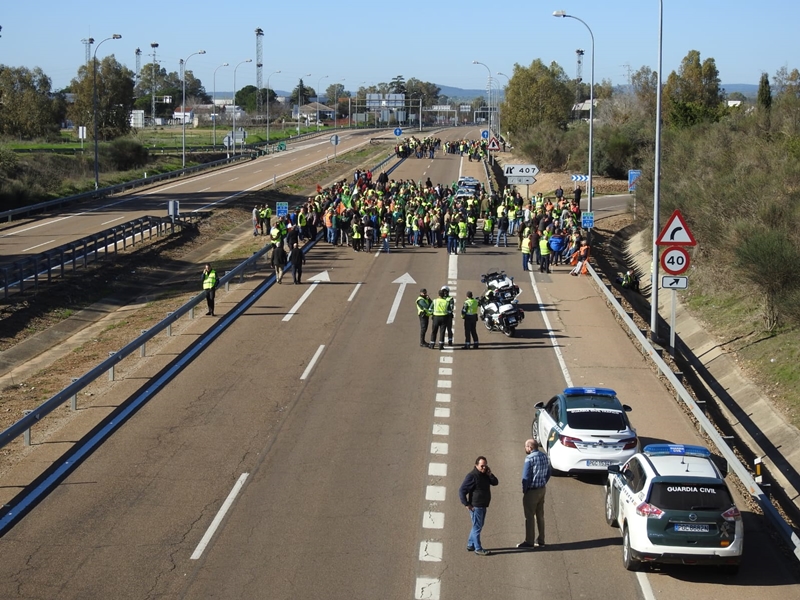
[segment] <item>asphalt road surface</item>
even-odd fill
[[[694,429],[623,333],[587,277],[568,277],[566,267],[555,267],[552,275],[522,273],[517,248],[472,247],[458,258],[428,247],[370,254],[320,243],[309,254],[302,285],[273,285],[254,306],[222,332],[217,340],[1,540],[0,547],[0,598],[211,598],[320,599],[436,598],[684,600],[690,597],[774,600],[800,597],[800,589],[785,558],[777,552],[759,517],[746,511],[745,561],[739,576],[727,577],[713,569],[670,567],[639,575],[623,570],[619,531],[605,525],[601,479],[551,478],[546,495],[547,546],[528,553],[515,549],[524,536],[520,475],[535,402],[547,399],[569,384],[613,387],[632,409],[631,418],[644,442],[700,443]],[[467,290],[480,291],[479,274],[497,266],[517,277],[526,318],[514,339],[479,328],[480,350],[462,350],[462,322],[456,317],[454,350],[420,349],[414,300],[421,286],[434,293],[448,283],[460,308]],[[458,485],[481,453],[499,479],[487,517],[482,544],[494,554],[484,558],[465,551],[470,519],[458,499]],[[458,156],[408,160],[392,176],[450,182],[461,173],[479,175],[481,167]],[[199,322],[175,344],[189,345],[211,317]],[[165,365],[171,357],[155,358],[139,382]],[[392,310],[402,279],[408,280],[397,312]],[[222,316],[232,308],[224,303],[217,307]]]

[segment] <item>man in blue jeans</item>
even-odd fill
[[[461,502],[470,512],[472,527],[467,544],[467,550],[481,556],[487,556],[491,553],[484,549],[481,544],[480,534],[484,525],[487,509],[491,500],[491,486],[499,485],[498,479],[492,473],[484,456],[479,456],[476,460],[473,470],[467,474],[459,490],[459,495]]]

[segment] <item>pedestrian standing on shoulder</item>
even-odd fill
[[[478,301],[473,298],[473,293],[469,290],[466,294],[466,299],[462,308],[461,315],[464,320],[465,341],[464,348],[470,350],[470,341],[472,340],[474,348],[478,350],[479,344],[476,328],[478,317]]]
[[[294,284],[300,284],[302,276],[302,268],[305,261],[305,256],[297,243],[294,243],[288,257],[288,261],[291,265]]]
[[[531,260],[531,254],[532,236],[528,235],[527,237],[523,238],[521,250],[522,256],[523,271],[529,271],[528,265],[530,264]]]
[[[282,283],[282,279],[287,261],[287,254],[282,243],[281,245],[273,247],[271,258],[271,264],[275,269],[276,281],[280,284]]]
[[[462,504],[469,510],[472,523],[472,527],[467,544],[467,550],[485,557],[491,553],[483,548],[481,542],[481,534],[485,521],[487,510],[491,500],[491,486],[498,486],[498,478],[492,473],[485,456],[479,456],[472,471],[466,475],[459,489],[459,496]]]
[[[426,336],[429,326],[430,317],[432,314],[432,309],[433,301],[428,295],[427,290],[424,288],[420,290],[420,294],[416,301],[416,305],[420,323],[420,346],[427,348]]]
[[[216,271],[212,267],[210,263],[205,265],[202,277],[202,283],[207,303],[208,310],[207,315],[214,316],[215,292],[218,282]]]
[[[538,441],[529,438],[525,443],[526,456],[523,467],[522,477],[523,504],[525,519],[525,540],[517,545],[518,548],[533,548],[537,546],[541,548],[545,546],[545,530],[544,507],[546,485],[551,475],[552,471],[548,457],[539,450]],[[538,527],[538,538],[535,532]]]

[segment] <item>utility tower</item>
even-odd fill
[[[135,77],[141,77],[141,58],[142,52],[140,48],[135,49]]]
[[[81,40],[85,47],[85,65],[89,65],[91,58],[91,51],[92,53],[91,47],[94,42],[94,38],[86,38]]]
[[[155,97],[156,91],[156,75],[157,65],[156,52],[159,45],[156,41],[151,43],[153,63],[152,64],[151,97],[152,102],[151,111],[151,116],[153,123],[154,130],[156,126],[156,101]]]
[[[264,34],[263,30],[260,28],[255,29],[256,41],[256,105],[256,115],[257,119],[261,117],[263,105],[262,91],[263,83],[263,46],[262,42]]]
[[[581,85],[582,81],[583,59],[585,52],[581,49],[576,49],[576,85],[575,102],[576,108],[573,115],[580,115],[580,109],[576,107],[581,101]]]

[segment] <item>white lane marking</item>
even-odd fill
[[[101,225],[105,225],[121,220],[125,218],[125,216],[124,215],[117,218],[101,223]]]
[[[449,255],[448,266],[448,280],[457,280],[458,276],[458,268],[457,263],[458,255]]]
[[[296,158],[291,158],[289,162],[292,162],[296,160]]]
[[[541,314],[545,324],[550,341],[558,360],[563,376],[568,387],[572,387],[573,383],[557,341],[556,335],[551,325],[548,317],[543,308],[543,302],[534,278],[533,272],[529,273],[532,286],[539,305]]]
[[[432,430],[433,435],[449,436],[449,425],[434,423]]]
[[[442,486],[436,486],[430,485],[426,487],[426,500],[431,501],[438,501],[443,502],[446,498],[446,487]]]
[[[453,348],[451,347],[441,348],[441,352],[450,353],[454,352],[453,351]]]
[[[351,302],[360,288],[362,284],[360,281],[355,287],[348,299],[348,302]]]
[[[200,189],[198,193],[201,193],[207,191],[211,189],[211,187],[207,187],[201,190]]]
[[[235,177],[231,179],[228,180],[231,181],[235,181],[239,179],[239,177]]]
[[[439,463],[431,462],[428,469],[428,475],[434,477],[443,477],[447,476],[447,464],[443,463]]]
[[[415,590],[415,600],[440,600],[440,580],[434,578],[418,577],[416,581]]]
[[[572,388],[573,384],[568,369],[560,349],[557,344],[556,338],[548,317],[542,308],[540,310],[549,336],[567,386]],[[637,572],[636,575],[640,589],[645,600],[657,600],[653,591],[646,574],[642,572]],[[531,271],[530,276],[531,283],[539,306],[543,307],[543,302],[532,271]]]
[[[423,522],[422,527],[428,529],[444,529],[444,524],[445,514],[441,512],[427,511],[423,513]]]
[[[374,257],[378,258],[377,257],[382,253],[382,250],[378,250],[374,255]]]
[[[44,246],[53,242],[57,240],[53,239],[48,241],[34,246],[23,250],[23,252],[27,252],[34,249]]]
[[[194,551],[190,558],[192,560],[196,560],[200,558],[234,501],[244,484],[249,474],[244,472],[236,482],[231,491],[217,513],[211,524]]]
[[[440,363],[445,364],[452,364],[453,362],[453,357],[451,356],[440,356]]]
[[[431,448],[430,453],[436,455],[448,455],[448,444],[439,442],[431,442]]]
[[[452,386],[452,382],[448,380],[438,380],[437,383],[437,387],[440,388],[451,388]]]
[[[392,324],[394,321],[400,306],[404,292],[408,284],[415,284],[416,282],[410,275],[409,273],[406,273],[393,281],[392,284],[400,284],[395,296],[386,324]]]
[[[427,541],[420,542],[419,560],[427,562],[441,562],[443,554],[443,544],[439,542]]]
[[[448,376],[452,375],[452,368],[439,367],[438,374],[441,376]]]
[[[447,403],[451,402],[451,394],[447,393],[437,393],[436,396],[436,402],[445,403]]]
[[[258,173],[262,172],[262,169],[261,169],[254,171],[254,173]]]
[[[320,345],[316,352],[309,363],[307,367],[303,373],[300,378],[301,380],[305,380],[309,375],[311,371],[315,365],[325,347],[324,345]]]
[[[449,418],[450,416],[450,408],[436,407],[434,412],[434,416],[438,418]]]
[[[457,281],[455,280],[448,280],[448,284],[449,286],[453,286],[457,285]]]
[[[284,317],[282,320],[284,322],[288,322],[298,311],[317,286],[319,282],[314,282],[306,291]]]

